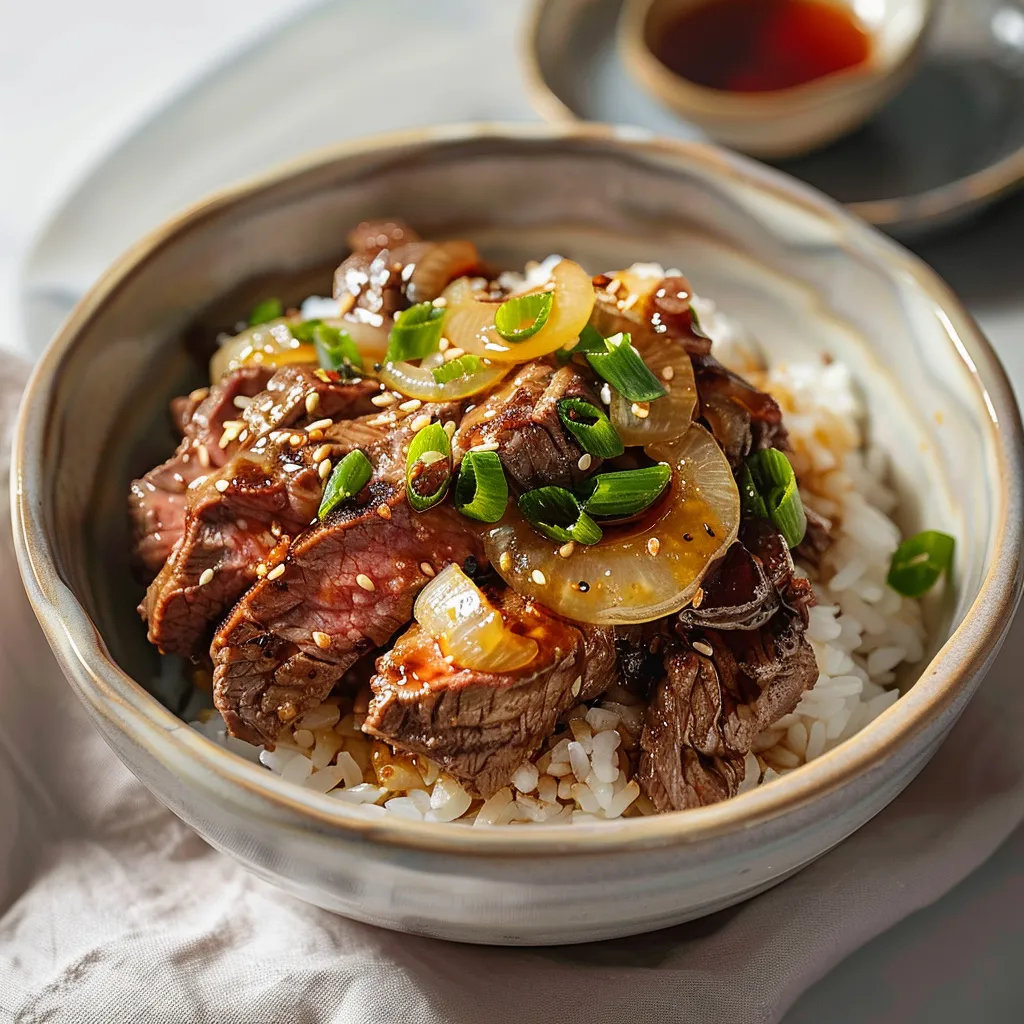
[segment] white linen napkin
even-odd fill
[[[206,845],[141,786],[102,741],[60,674],[17,582],[7,502],[0,527],[0,575],[10,583],[0,598],[0,1014],[25,1024],[178,1021],[217,1024],[364,1022],[368,1024],[519,1024],[525,1022],[768,1024],[779,1020],[798,995],[848,953],[913,911],[937,899],[986,859],[1024,818],[1024,702],[1014,656],[1024,649],[1024,625],[1019,621],[985,684],[933,762],[898,800],[837,849],[770,893],[704,920],[642,937],[577,947],[508,950],[457,945],[397,934],[342,919],[281,894]],[[7,485],[11,418],[26,370],[9,362],[0,381],[0,484]]]

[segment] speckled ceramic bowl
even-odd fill
[[[723,151],[597,127],[474,126],[413,132],[325,151],[208,199],[141,241],[95,284],[43,356],[28,389],[15,445],[14,518],[20,562],[29,596],[68,678],[112,747],[146,785],[211,843],[298,897],[364,921],[423,934],[486,943],[565,943],[622,935],[670,925],[738,902],[778,882],[844,839],[897,795],[929,759],[979,684],[1009,624],[1021,587],[1021,430],[1014,398],[994,355],[955,297],[924,265],[811,190]],[[428,235],[469,235],[499,263],[559,251],[597,270],[643,258],[684,266],[698,290],[755,328],[769,352],[785,357],[829,353],[850,363],[864,393],[874,433],[893,454],[905,528],[943,528],[958,536],[955,584],[942,606],[930,608],[933,643],[906,695],[856,737],[802,769],[740,798],[700,810],[584,826],[480,828],[361,817],[358,809],[298,788],[214,745],[175,716],[184,687],[179,664],[161,661],[147,645],[134,609],[140,592],[128,574],[125,496],[129,479],[170,449],[165,400],[202,380],[179,339],[195,321],[230,322],[270,283],[287,299],[326,278],[350,224],[381,213],[403,216]]]

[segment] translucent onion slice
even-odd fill
[[[510,631],[506,626],[500,612],[456,564],[451,564],[426,585],[417,597],[414,607],[414,616],[424,630],[436,639],[446,654],[453,656],[456,666],[490,672],[512,671],[524,667],[534,660],[539,650],[536,640]]]
[[[210,378],[212,383],[218,382],[227,374],[243,365],[252,364],[261,364],[274,367],[297,362],[316,362],[315,347],[311,344],[303,344],[292,336],[289,325],[298,322],[295,318],[282,317],[247,329],[225,341],[213,356],[210,363]]]
[[[496,361],[520,363],[551,353],[574,341],[588,321],[594,305],[595,297],[591,277],[576,263],[563,259],[552,269],[552,286],[539,288],[538,292],[553,290],[552,308],[544,326],[529,338],[518,343],[508,341],[499,334],[495,326],[495,315],[501,303],[478,298],[469,278],[461,278],[451,284],[445,292],[448,313],[445,322],[445,334],[452,344],[467,352]]]
[[[510,363],[491,363],[485,360],[481,369],[471,374],[457,377],[442,384],[436,381],[429,366],[416,366],[408,362],[386,363],[379,372],[379,379],[389,388],[411,398],[434,402],[459,400],[490,388],[504,377],[513,367]]]
[[[727,458],[709,433],[698,425],[692,425],[682,437],[646,448],[648,456],[673,467],[673,476],[665,497],[638,522],[618,528],[607,528],[602,542],[590,547],[576,546],[566,559],[559,551],[562,546],[535,533],[511,503],[504,519],[486,534],[486,551],[492,564],[511,587],[559,615],[572,620],[603,625],[641,623],[680,611],[692,598],[709,568],[736,538],[740,517],[739,495]]]

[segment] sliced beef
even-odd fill
[[[466,451],[479,444],[498,444],[497,453],[508,476],[523,490],[549,485],[573,488],[600,465],[600,459],[593,458],[587,471],[579,469],[579,460],[585,452],[559,419],[558,404],[564,398],[579,398],[596,405],[598,401],[581,369],[573,365],[557,368],[545,362],[533,362],[518,368],[516,375],[465,416],[453,439],[456,460]]]
[[[746,630],[759,628],[775,614],[780,604],[779,595],[760,560],[738,541],[733,544],[714,570],[704,581],[699,605],[685,608],[678,617],[683,625],[729,630],[734,629]]]
[[[223,465],[229,456],[229,450],[219,446],[226,423],[241,415],[234,399],[251,397],[262,391],[270,377],[270,371],[260,367],[245,367],[234,371],[197,401],[198,393],[186,397],[185,401],[172,406],[172,415],[178,415],[183,438],[174,456],[131,484],[129,504],[133,535],[133,552],[138,575],[146,581],[158,572],[182,534],[186,496],[190,485],[198,478]],[[180,419],[189,409],[191,414],[187,424]]]
[[[185,493],[180,535],[138,609],[148,624],[148,638],[163,651],[187,656],[197,654],[211,626],[256,578],[257,566],[271,557],[284,535],[293,535],[305,528],[316,515],[323,487],[314,456],[325,443],[335,459],[355,448],[378,441],[383,432],[358,419],[320,428],[311,439],[295,422],[310,417],[304,399],[316,393],[320,403],[316,410],[342,418],[374,407],[368,401],[378,386],[322,380],[305,367],[288,367],[275,373],[266,390],[244,410],[247,415],[255,405],[268,428],[287,426],[299,433],[273,440],[273,434],[232,444],[232,457],[221,469],[210,469],[203,480],[195,480]]]
[[[246,593],[217,632],[211,650],[215,664],[214,699],[233,735],[272,747],[282,726],[325,698],[350,665],[362,654],[381,646],[411,619],[414,598],[433,572],[452,562],[486,564],[482,541],[470,521],[445,504],[417,514],[406,504],[404,480],[405,451],[413,432],[408,425],[392,427],[381,441],[364,449],[374,468],[374,477],[357,501],[338,507],[324,523],[316,523],[291,543],[281,574],[268,574]],[[424,406],[420,412],[443,422],[458,415],[457,406]]]
[[[692,358],[700,406],[700,416],[708,426],[734,468],[752,452],[771,447],[786,448],[787,437],[782,421],[782,413],[774,398],[756,388],[741,377],[726,368],[711,356]]]
[[[414,624],[379,661],[371,684],[374,694],[363,729],[400,749],[429,756],[484,798],[506,785],[521,762],[535,753],[555,728],[559,716],[579,700],[595,698],[615,681],[615,654],[611,631],[565,623],[506,589],[496,600],[508,625],[537,639],[540,649],[536,661],[516,672],[490,673],[449,665],[435,640]]]

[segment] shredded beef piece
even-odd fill
[[[495,600],[509,625],[537,639],[541,650],[531,664],[515,672],[491,673],[448,665],[438,644],[415,623],[398,640],[393,649],[380,658],[371,684],[374,694],[363,730],[403,750],[427,755],[483,797],[488,797],[509,782],[516,768],[535,753],[554,730],[559,716],[580,700],[594,699],[615,681],[615,653],[610,631],[563,622],[509,590],[504,590]]]

